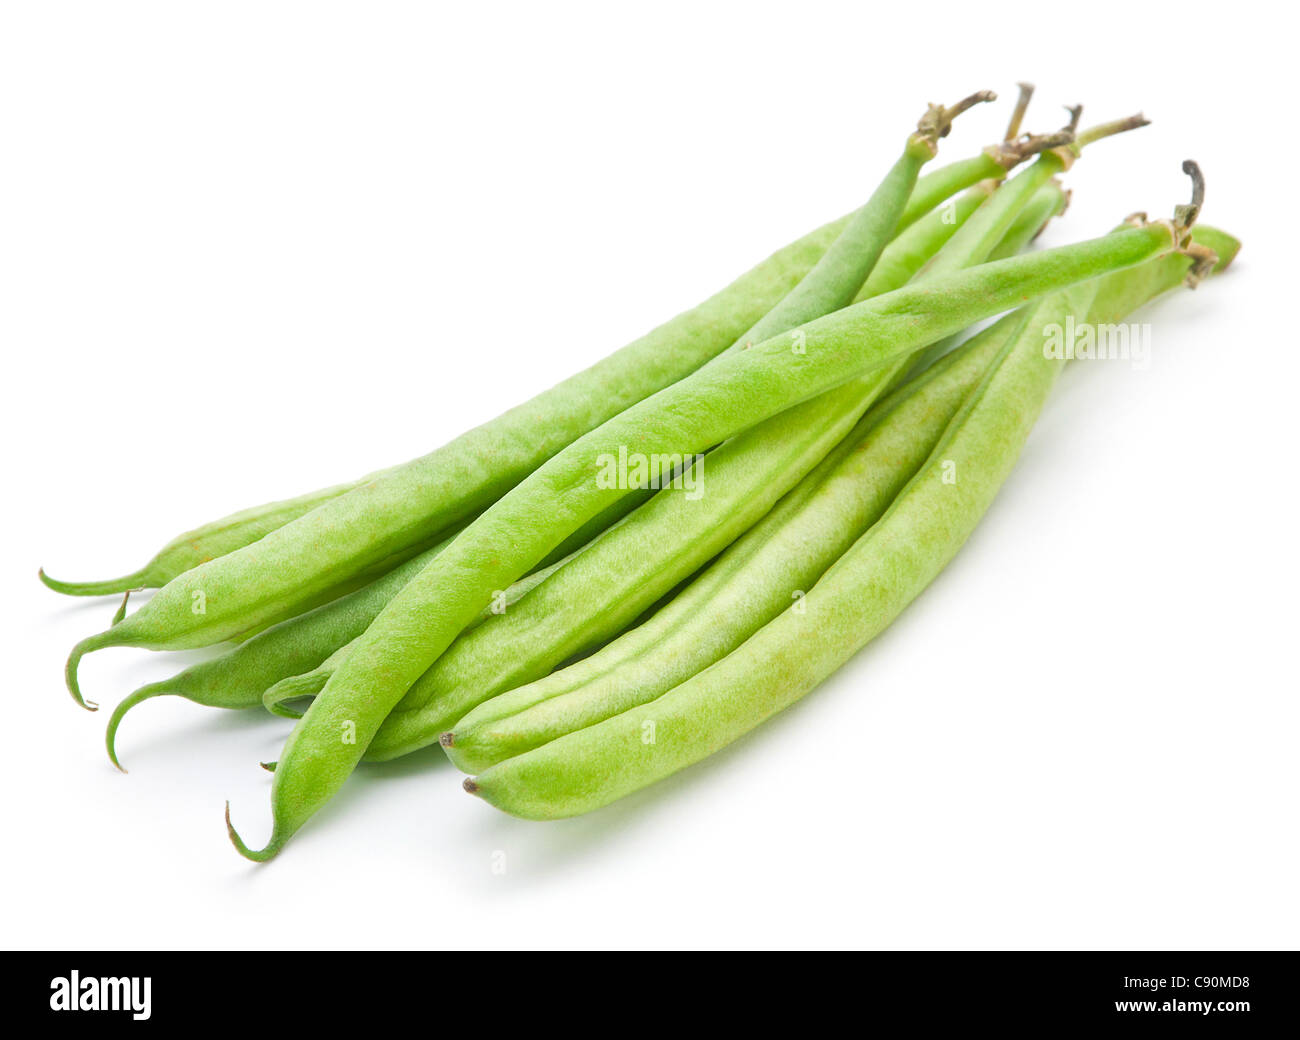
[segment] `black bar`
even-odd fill
[[[268,1026],[267,1008],[280,1010],[274,1019],[300,1028],[394,1025],[412,1015],[435,1029],[453,1024],[462,1012],[472,1016],[453,1028],[469,1031],[490,1023],[494,1031],[517,1014],[522,1027],[538,1028],[560,1008],[581,1020],[667,1025],[700,1000],[721,1016],[741,1012],[824,1016],[840,1008],[862,1025],[903,1021],[917,1025],[1011,1024],[1076,1027],[1164,1026],[1295,1032],[1300,1003],[1295,952],[850,953],[836,966],[821,956],[772,962],[730,954],[716,966],[683,961],[642,970],[622,963],[616,955],[518,954],[510,964],[492,965],[492,953],[257,952],[24,953],[12,959],[4,978],[6,1008],[43,1019],[46,1024],[94,1028],[112,1019],[133,1029],[182,1026],[262,1028]],[[608,1018],[621,1003],[625,1017]]]

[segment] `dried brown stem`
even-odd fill
[[[933,150],[939,139],[947,136],[956,117],[978,104],[994,101],[997,95],[993,91],[983,90],[972,94],[950,107],[931,104],[926,113],[918,122],[915,138],[925,143]]]
[[[1013,142],[1019,137],[1024,117],[1035,89],[1032,83],[1018,82],[1019,96],[1003,139],[1004,142]]]
[[[1081,148],[1098,140],[1150,125],[1150,121],[1141,113],[1132,116],[1091,127],[1079,133],[1076,138],[1076,147]]]

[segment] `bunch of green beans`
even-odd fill
[[[1097,300],[1108,280],[1076,285],[1029,305],[982,345],[998,345],[992,364],[968,395],[921,467],[882,515],[840,556],[795,606],[789,606],[734,649],[664,691],[644,691],[640,700],[601,689],[579,688],[578,703],[559,704],[539,718],[483,715],[464,719],[464,731],[448,739],[453,759],[484,762],[487,769],[465,782],[465,789],[515,816],[539,820],[569,817],[604,806],[709,756],[801,698],[888,625],[938,574],[969,536],[1009,473],[1065,360],[1044,356],[1044,330],[1099,313],[1110,314],[1143,291],[1111,283],[1112,298]],[[1157,260],[1139,284],[1159,284],[1170,267]],[[1225,252],[1220,267],[1236,252],[1235,240],[1215,234]],[[631,683],[648,671],[643,661]],[[947,472],[960,473],[960,480],[944,479]]]
[[[272,792],[274,822],[271,840],[261,851],[246,848],[232,829],[232,840],[251,858],[270,858],[341,787],[396,704],[499,590],[526,573],[567,535],[622,496],[626,489],[601,487],[591,474],[594,461],[632,449],[644,456],[694,454],[875,367],[897,365],[925,345],[1032,298],[1166,255],[1182,247],[1182,236],[1171,223],[1157,222],[1070,246],[995,262],[867,300],[800,327],[798,337],[779,336],[722,356],[684,380],[630,408],[564,449],[484,512],[393,598],[359,639],[291,733],[277,767]]]
[[[476,772],[659,697],[729,653],[785,609],[794,607],[833,562],[882,515],[933,449],[955,413],[1011,339],[1022,332],[1025,314],[1016,311],[970,340],[881,403],[802,485],[650,620],[580,662],[490,700],[471,711],[440,739],[452,761],[465,772]],[[1079,322],[1112,322],[1185,279],[1190,261],[1179,254],[1099,281],[1089,309],[1074,315]],[[1224,266],[1236,253],[1236,241],[1210,228],[1197,228],[1193,240],[1215,251]]]
[[[881,376],[871,374],[757,425],[706,456],[707,501],[696,501],[672,488],[662,490],[626,523],[605,533],[586,555],[551,576],[515,610],[493,618],[477,632],[463,633],[415,684],[381,726],[365,757],[382,761],[431,745],[460,714],[490,695],[545,674],[566,658],[585,652],[614,635],[753,524],[839,441],[883,388]],[[952,247],[953,224],[935,214],[913,225],[884,251],[887,256],[899,246],[914,263]],[[267,692],[268,705],[290,696],[317,692],[347,657],[340,653],[300,681],[289,680]],[[1032,213],[1034,229],[1011,228],[1008,234],[1026,238],[1060,205],[1060,189],[1048,187]],[[890,267],[902,281],[915,268],[898,262]],[[985,249],[964,247],[972,264]],[[638,547],[664,546],[652,555]],[[877,283],[877,292],[896,287]]]
[[[742,485],[730,495],[718,492],[719,452],[709,456],[710,512],[720,516],[701,525],[701,510],[671,490],[659,492],[657,506],[617,531],[607,531],[589,558],[550,581],[517,610],[490,617],[480,631],[465,632],[418,682],[381,728],[365,757],[382,761],[430,745],[461,713],[499,690],[508,689],[543,673],[582,648],[612,636],[671,585],[694,570],[698,560],[723,538],[739,529],[731,507],[753,511],[752,494],[765,503],[775,492],[770,467],[787,459],[786,438],[799,438],[799,425],[784,424],[766,439],[774,449],[770,457],[753,450],[765,440],[751,437],[741,450],[722,453],[722,476]],[[987,195],[984,191],[963,198],[954,214],[933,214],[913,225],[886,248],[881,260],[902,283],[940,249]],[[290,714],[283,701],[316,694],[347,655],[345,645],[309,671],[281,679],[267,689],[262,701],[275,713]],[[1058,185],[1046,185],[997,248],[1013,254],[1064,206],[1065,197]],[[662,542],[683,547],[674,559],[662,554],[628,561],[638,543],[654,544]],[[872,294],[865,285],[858,298]],[[872,273],[877,293],[882,284]]]
[[[563,589],[550,582],[544,595],[529,598],[529,613],[510,612],[508,624],[489,625],[483,636],[458,646],[459,653],[447,663],[453,676],[459,672],[480,698],[528,679],[589,643],[614,635],[660,594],[687,575],[738,534],[825,453],[853,420],[824,409],[810,421],[794,421],[723,449],[720,467],[716,452],[710,464],[709,510],[688,503],[691,525],[702,533],[698,543],[688,531],[677,539],[690,547],[676,571],[645,575],[645,582],[624,580],[599,609],[588,586],[589,575],[629,574],[611,564],[640,537],[657,535],[654,521],[640,515],[630,530],[608,520],[641,500],[636,494],[620,500],[573,535],[564,545],[583,544],[592,533],[620,527],[612,541],[602,540],[600,558],[563,573]],[[977,192],[950,214],[931,213],[885,247],[892,226],[888,219],[938,137],[955,116],[987,95],[981,92],[948,110],[932,107],[923,122],[924,145],[910,146],[873,197],[848,223],[841,234],[791,293],[732,346],[738,350],[755,335],[768,335],[865,295],[862,282],[882,252],[891,257],[890,269],[901,284],[949,238],[988,192]],[[213,685],[222,681],[230,694],[223,706],[248,707],[249,676],[262,684],[263,702],[277,714],[292,714],[282,702],[317,692],[345,656],[346,646],[374,617],[376,612],[417,570],[407,563],[363,593],[353,593],[326,616],[347,615],[352,623],[327,629],[314,623],[311,613],[270,630],[307,628],[322,634],[306,667],[270,677],[258,662],[271,658],[281,640],[300,636],[278,635],[243,654],[243,648],[190,670],[202,673],[203,685],[196,688],[189,673],[135,692],[113,715],[107,737],[110,758],[117,762],[114,740],[122,715],[141,700],[163,693],[178,693],[205,704],[214,704]],[[418,685],[408,696],[412,705],[424,705],[432,690],[447,689],[447,668]],[[680,512],[681,496],[662,493],[657,497],[658,527],[673,526],[672,511]],[[441,715],[421,727],[420,747],[434,742],[448,719]],[[730,495],[717,493],[731,473],[740,479]],[[510,602],[536,581],[515,582]],[[348,634],[326,644],[326,631]],[[1017,229],[1011,234],[1023,238],[1031,229]],[[437,549],[416,558],[427,562]]]
[[[1197,227],[1204,182],[1192,163],[1193,199],[1166,222],[1136,217],[1102,237],[1042,251],[1022,253],[1070,198],[1060,182],[1089,143],[1146,124],[1141,115],[1080,131],[1080,109],[1054,134],[1021,135],[1030,88],[1023,86],[1002,143],[922,176],[958,115],[994,97],[982,90],[949,107],[931,105],[864,206],[782,249],[718,294],[582,373],[425,456],[346,484],[242,511],[177,536],[140,569],[112,581],[44,583],[68,595],[122,594],[157,586],[153,599],[76,645],[65,669],[68,689],[84,707],[76,671],[83,654],[112,645],[172,651],[232,641],[225,653],[132,692],[111,713],[105,743],[115,766],[120,722],[140,702],[168,694],[217,708],[263,708],[295,722],[273,771],[271,838],[251,849],[226,819],[234,847],[252,860],[272,859],[364,760],[381,761],[440,744],[477,795],[513,815],[546,820],[595,809],[700,760],[804,695],[895,618],[960,548],[1012,467],[1063,362],[1041,350],[1045,326],[1115,321],[1158,293],[1226,266],[1240,245],[1226,233]],[[939,478],[952,465],[964,475],[955,484]]]
[[[684,380],[629,409],[559,453],[481,515],[391,601],[354,645],[291,734],[277,768],[272,794],[275,823],[270,843],[257,853],[244,847],[232,829],[232,839],[251,857],[269,858],[338,789],[368,748],[380,725],[420,676],[447,648],[498,589],[526,572],[562,538],[618,499],[628,489],[604,487],[590,475],[593,463],[634,450],[642,457],[696,454],[765,419],[852,379],[858,371],[900,363],[923,345],[1032,296],[1118,268],[1131,266],[1178,247],[1170,226],[1152,225],[1033,257],[1007,259],[955,277],[930,279],[924,287],[899,290],[849,307],[742,350],[726,352]]]
[[[494,640],[506,668],[487,667],[472,655],[476,647],[493,641],[498,632],[488,628],[457,640],[412,687],[382,723],[365,757],[383,761],[432,744],[459,716],[491,694],[544,675],[564,659],[583,652],[608,639],[756,522],[839,442],[891,382],[892,369],[868,373],[771,418],[737,436],[708,457],[708,509],[677,492],[663,490],[624,527],[610,533],[581,560],[547,580],[511,617],[500,619],[495,625],[507,638]],[[973,213],[960,231],[993,217],[989,236],[972,238],[959,232],[933,252],[936,258],[958,250],[967,267],[983,260],[1011,222],[1000,219],[1005,204],[1019,208],[1022,199],[1000,192]],[[637,545],[663,546],[659,552],[634,557]],[[810,445],[793,467],[784,463],[792,451]],[[540,658],[532,661],[520,650],[527,645],[540,648]],[[923,229],[924,221],[910,227],[909,233]]]
[[[384,474],[328,501],[249,545],[176,576],[137,612],[77,645],[65,668],[69,690],[82,703],[76,672],[83,654],[112,645],[174,650],[204,646],[257,631],[335,596],[346,580],[419,545],[439,539],[464,518],[485,507],[579,434],[694,371],[718,351],[714,336],[693,336],[680,332],[637,342],[577,377],[417,461]],[[985,90],[947,108],[932,105],[868,204],[852,216],[815,264],[758,322],[741,326],[717,361],[746,347],[757,336],[767,339],[851,301],[894,231],[923,164],[932,158],[956,115],[994,96]],[[600,509],[616,508],[616,497],[607,498]],[[595,511],[574,527],[590,522],[601,510]],[[711,314],[710,331],[716,331],[718,316]]]

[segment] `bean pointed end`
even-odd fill
[[[60,594],[72,596],[90,596],[120,594],[143,587],[148,584],[150,577],[144,569],[120,578],[96,582],[66,582],[49,576],[42,567],[38,571],[38,578],[46,587]]]
[[[439,744],[444,748],[451,748],[455,746],[455,735],[453,731],[448,731],[441,734],[439,738]]]
[[[41,566],[38,570],[38,578],[47,588],[64,595],[79,595],[88,594],[81,591],[85,586],[81,584],[65,582],[51,577]]]
[[[97,634],[79,642],[72,650],[65,666],[65,678],[67,687],[75,702],[81,707],[90,711],[98,711],[98,704],[84,698],[79,687],[78,670],[81,659],[87,653],[106,645],[108,632]]]
[[[247,859],[258,863],[270,861],[278,854],[282,847],[283,841],[276,838],[274,834],[266,847],[260,850],[249,849],[233,826],[230,814],[230,805],[227,800],[225,808],[225,821],[229,839],[239,853]]]
[[[116,735],[119,727],[127,712],[143,701],[170,692],[166,681],[141,687],[130,694],[119,703],[111,714],[106,728],[105,741],[108,756],[113,765],[123,773],[129,772],[120,763],[115,746]]]
[[[462,784],[464,790],[470,794],[477,794],[479,790],[479,787],[474,777],[466,777]]]

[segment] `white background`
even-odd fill
[[[5,944],[21,947],[465,946],[1294,947],[1298,940],[1295,476],[1295,136],[1284,32],[1247,4],[646,5],[259,3],[11,3],[0,21],[1,330],[7,491],[3,513]],[[1136,208],[1164,214],[1187,193],[1180,160],[1196,156],[1210,180],[1205,219],[1241,235],[1246,247],[1230,275],[1153,307],[1153,366],[1077,365],[1063,379],[1016,472],[966,550],[889,631],[802,704],[709,762],[592,817],[548,825],[514,821],[467,797],[439,753],[360,773],[274,864],[257,868],[230,850],[220,816],[227,797],[250,844],[269,832],[267,773],[288,723],[155,700],[127,719],[118,745],[131,774],[114,773],[101,751],[104,716],[77,711],[62,688],[61,665],[71,643],[108,622],[114,602],[61,600],[35,582],[37,565],[74,580],[130,571],[177,531],[235,508],[310,489],[421,453],[588,364],[715,290],[772,250],[863,201],[927,103],[995,87],[1005,100],[962,119],[940,161],[962,157],[999,136],[1018,78],[1038,82],[1030,126],[1055,128],[1062,103],[1084,101],[1089,123],[1145,109],[1154,126],[1097,147],[1069,174],[1075,205],[1046,238],[1052,244],[1101,233]],[[114,650],[87,658],[83,687],[104,704],[197,658]]]

